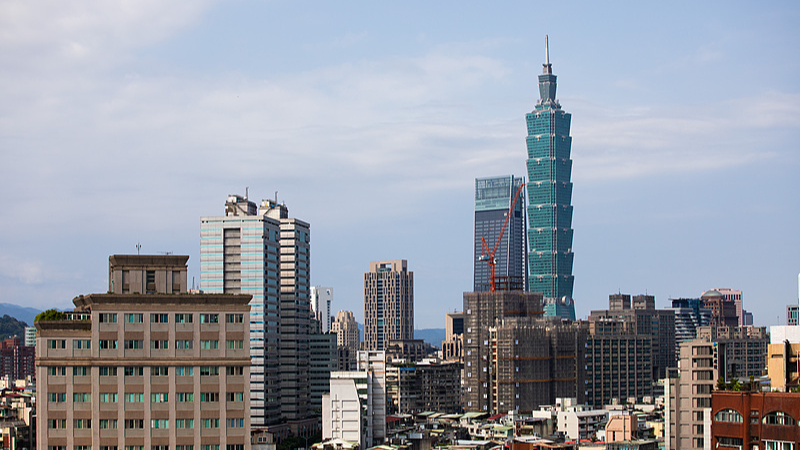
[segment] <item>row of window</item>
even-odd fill
[[[144,349],[144,340],[125,340],[123,345],[125,350],[135,350]],[[46,346],[50,349],[66,349],[66,340],[62,339],[49,339]],[[154,350],[164,350],[169,348],[169,340],[150,340],[150,348]],[[200,340],[200,349],[219,349],[219,340]],[[99,340],[99,349],[118,349],[117,340],[113,340]],[[193,340],[175,340],[175,348],[184,350],[193,348]],[[244,349],[243,340],[226,340],[226,347],[229,349]],[[73,348],[78,349],[91,349],[91,342],[87,340],[75,340],[73,343]]]
[[[218,376],[220,372],[220,366],[199,366],[199,372],[201,376]],[[125,366],[123,372],[125,376],[144,376],[144,366]],[[194,370],[194,366],[178,366],[173,368],[176,376],[193,376]],[[91,376],[91,366],[75,366],[71,368],[73,376]],[[150,366],[150,372],[151,376],[169,376],[169,366]],[[49,376],[66,376],[68,367],[62,366],[47,367],[47,372]],[[229,376],[242,376],[244,373],[244,366],[227,366],[225,372]],[[99,376],[118,376],[118,367],[99,367]]]
[[[140,403],[144,402],[144,393],[125,393],[123,398],[125,403]],[[100,393],[98,395],[100,403],[116,403],[118,400],[118,393]],[[244,402],[244,392],[226,392],[225,397],[226,401],[231,402]],[[167,403],[169,400],[169,393],[151,393],[150,403]],[[220,397],[218,392],[210,392],[208,393],[200,393],[200,402],[218,402]],[[175,394],[177,402],[181,403],[194,401],[194,392],[179,392]],[[91,402],[91,393],[73,393],[73,403],[87,403]],[[66,393],[50,393],[47,400],[52,403],[61,403],[66,402]]]
[[[123,424],[125,429],[144,429],[145,422],[144,419],[124,419]],[[208,418],[198,420],[202,428],[220,428],[220,419],[216,418]],[[92,429],[92,419],[73,419],[73,429]],[[118,419],[100,419],[98,425],[100,429],[118,429]],[[175,428],[180,429],[190,429],[194,428],[194,419],[175,419]],[[67,419],[51,419],[47,421],[49,429],[65,429],[67,426]],[[151,419],[150,429],[169,429],[169,419]],[[225,421],[227,428],[244,428],[244,418],[232,418]]]
[[[174,323],[194,323],[194,314],[190,313],[174,313]],[[125,323],[143,323],[144,313],[124,313],[123,318]],[[204,313],[199,315],[200,323],[219,323],[219,314],[213,313]],[[150,323],[169,323],[169,314],[163,313],[150,313]],[[225,323],[244,323],[244,313],[230,313],[225,315]],[[99,322],[104,323],[117,323],[117,313],[103,313],[99,315]]]
[[[220,450],[220,447],[217,443],[212,445],[201,445],[199,450]],[[225,450],[244,450],[244,444],[228,444]],[[177,445],[174,450],[194,450],[194,445]],[[91,446],[87,445],[74,445],[71,450],[91,450]],[[166,445],[152,445],[149,450],[167,450],[170,448]],[[124,450],[144,450],[144,446],[129,445],[124,447]],[[67,450],[67,446],[49,446],[47,450]],[[118,446],[100,446],[100,450],[118,450]]]

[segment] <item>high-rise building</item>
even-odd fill
[[[665,309],[674,311],[675,337],[675,343],[676,347],[675,354],[677,358],[680,354],[680,343],[692,340],[696,337],[698,327],[710,325],[711,321],[711,311],[706,308],[701,299],[681,298],[676,299],[670,299],[672,307]]]
[[[505,286],[508,289],[527,290],[527,269],[525,208],[524,191],[521,191],[516,203],[512,201],[523,182],[523,179],[512,176],[498,176],[500,177],[476,178],[475,183],[474,275],[474,292],[488,291],[493,283]],[[496,253],[494,255],[494,280],[490,280],[489,265],[485,259],[489,253],[483,247],[483,240],[491,251],[497,243]],[[514,208],[499,243],[497,241],[512,204]]]
[[[356,370],[357,353],[361,344],[360,332],[358,325],[351,311],[338,311],[332,326],[332,332],[336,334],[336,342],[338,350],[338,371],[351,371]]]
[[[701,298],[703,304],[711,313],[711,326],[738,326],[740,321],[737,315],[737,307],[733,299],[727,297],[717,290],[712,290],[702,293]]]
[[[309,360],[310,407],[313,415],[321,415],[322,407],[322,395],[330,391],[330,373],[338,369],[336,334],[331,332],[325,333],[320,332],[320,324],[317,320],[311,319],[312,332],[309,336],[310,355]]]
[[[584,323],[542,319],[542,297],[540,293],[517,291],[497,291],[464,293],[465,328],[464,343],[465,360],[464,395],[464,410],[497,414],[515,410],[529,412],[538,409],[539,405],[553,404],[560,397],[574,397],[583,403],[585,396],[585,366],[586,328]]]
[[[19,380],[24,380],[27,376],[35,377],[35,346],[25,346],[17,336],[0,340],[0,378],[9,377],[10,381]]]
[[[371,351],[388,349],[388,341],[399,340],[414,340],[414,315],[413,272],[407,271],[407,260],[370,262],[370,272],[365,273],[364,280],[365,316],[365,327],[364,348]]]
[[[310,303],[312,312],[316,320],[320,322],[321,332],[324,333],[331,331],[332,313],[331,306],[333,299],[333,287],[314,286],[310,286]]]
[[[245,197],[231,194],[226,201],[225,216],[201,218],[201,290],[208,293],[246,293],[253,296],[249,321],[251,329],[250,349],[253,364],[250,390],[252,394],[251,415],[254,426],[274,425],[280,422],[302,420],[310,415],[309,360],[310,309],[309,302],[310,270],[310,244],[309,223],[289,217],[287,206],[268,199],[262,201],[260,207]]]
[[[138,266],[146,272],[152,271],[156,280],[154,294],[123,293],[123,284],[115,283],[110,293],[74,297],[75,310],[53,320],[40,320],[35,323],[37,330],[37,448],[152,449],[250,448],[249,384],[250,380],[250,356],[246,343],[249,339],[249,295],[188,294],[185,290],[172,290],[173,283],[161,284],[158,280],[178,280],[174,285],[186,286],[186,256],[117,255],[111,258],[109,282],[122,279],[124,268],[114,267],[114,261],[126,260],[128,267]]]
[[[572,273],[573,257],[572,243],[573,239],[571,195],[572,191],[571,172],[572,161],[570,156],[571,146],[570,127],[571,115],[563,110],[556,98],[556,78],[549,60],[549,49],[546,43],[546,60],[542,74],[538,77],[540,98],[533,111],[526,115],[527,128],[528,174],[527,196],[528,200],[527,216],[529,221],[528,238],[529,245],[528,262],[530,272],[529,291],[542,293],[545,299],[545,315],[557,315],[563,318],[575,320],[574,305],[572,301],[574,278]]]

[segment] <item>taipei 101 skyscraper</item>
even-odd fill
[[[545,301],[545,315],[575,320],[574,303],[572,297],[574,278],[572,274],[573,258],[572,243],[573,237],[571,196],[572,192],[571,171],[572,161],[570,155],[571,146],[570,127],[571,115],[563,110],[556,98],[556,78],[549,60],[549,44],[546,36],[546,61],[538,81],[540,97],[533,111],[526,115],[527,129],[528,213],[529,222],[528,235],[529,291],[543,293]]]

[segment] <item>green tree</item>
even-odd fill
[[[65,320],[67,315],[63,312],[62,312],[55,309],[49,309],[40,313],[35,317],[35,321],[44,321]]]

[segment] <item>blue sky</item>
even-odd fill
[[[404,2],[96,1],[10,1],[0,4],[0,286],[0,301],[41,308],[70,306],[74,295],[106,291],[109,254],[141,252],[188,254],[190,274],[199,281],[199,217],[222,214],[227,195],[249,192],[252,200],[277,196],[288,205],[291,215],[312,223],[312,283],[335,287],[335,309],[350,309],[363,320],[363,275],[372,260],[407,259],[415,277],[417,328],[444,327],[443,313],[461,309],[462,293],[472,287],[473,178],[505,174],[525,175],[525,114],[534,108],[546,33],[562,108],[572,113],[575,294],[578,317],[606,306],[610,292],[653,293],[660,308],[672,297],[695,297],[714,286],[741,289],[758,325],[784,322],[786,304],[797,302],[800,238],[800,82],[800,7],[794,2],[676,2],[662,5],[633,2],[504,2]]]

